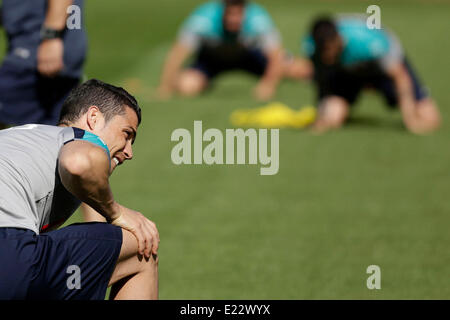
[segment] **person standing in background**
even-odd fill
[[[58,120],[61,106],[71,90],[79,84],[82,76],[82,68],[85,60],[87,48],[87,39],[86,34],[80,24],[68,28],[67,18],[73,18],[81,21],[81,14],[83,7],[83,0],[3,0],[1,16],[2,24],[6,32],[8,43],[7,53],[0,67],[0,129],[10,125],[21,125],[27,123],[34,123],[55,125]],[[69,13],[80,16],[69,17]]]

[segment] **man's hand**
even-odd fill
[[[440,118],[430,120],[428,115],[422,118],[419,112],[421,110],[416,110],[416,118],[404,118],[403,120],[406,128],[412,133],[419,135],[423,135],[428,134],[432,132],[438,128],[440,123]],[[434,110],[431,112],[435,112]]]
[[[115,210],[118,214],[118,217],[108,221],[113,225],[118,226],[131,232],[136,238],[138,242],[138,252],[147,258],[150,258],[151,254],[157,255],[160,240],[158,231],[155,224],[140,213],[127,208],[117,203],[115,205]]]
[[[268,81],[261,80],[255,88],[254,91],[254,95],[257,100],[263,101],[267,101],[271,99],[274,95],[276,90],[276,85]]]
[[[63,69],[64,65],[63,60],[64,48],[63,39],[49,39],[42,42],[38,48],[37,57],[37,66],[39,73],[45,76],[50,77],[54,77]]]

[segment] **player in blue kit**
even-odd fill
[[[393,33],[385,29],[369,29],[366,25],[366,21],[360,17],[348,15],[331,18],[327,17],[318,19],[314,22],[310,35],[305,39],[303,44],[304,50],[314,63],[314,76],[318,94],[319,116],[314,127],[317,132],[338,128],[344,124],[350,113],[350,106],[354,104],[360,92],[366,88],[372,88],[382,94],[390,107],[398,106],[402,114],[404,123],[409,131],[419,134],[427,133],[437,129],[440,124],[440,112],[426,90],[422,85],[408,60],[398,39]]]
[[[221,0],[207,2],[196,9],[187,19],[180,30],[177,41],[170,51],[163,69],[159,91],[161,97],[167,97],[175,93],[185,96],[195,96],[204,91],[218,75],[231,70],[242,70],[257,76],[260,80],[254,91],[256,98],[263,100],[268,100],[273,96],[281,78],[286,77],[300,79],[309,77],[312,72],[311,65],[307,60],[299,59],[288,59],[283,50],[279,33],[267,11],[256,3],[244,0]],[[182,65],[190,55],[194,55],[194,62],[185,69]]]
[[[95,80],[90,80],[72,91],[63,106],[58,126],[30,124],[0,131],[0,267],[0,299],[104,299],[107,287],[112,286],[111,299],[156,299],[158,295],[157,255],[159,236],[155,224],[139,213],[116,203],[109,184],[109,177],[117,167],[133,157],[132,147],[141,118],[141,111],[135,99],[123,89]],[[87,203],[105,218],[107,223],[92,222],[71,225],[57,230],[72,214],[82,202]]]
[[[10,125],[20,125],[30,123],[36,123],[56,125],[63,102],[71,90],[79,84],[82,76],[82,69],[87,49],[87,42],[85,30],[81,25],[68,29],[67,21],[73,22],[75,18],[81,22],[84,0],[3,0],[1,14],[2,26],[5,31],[8,41],[8,49],[0,67],[0,127]],[[71,18],[68,14],[76,7],[80,16]]]

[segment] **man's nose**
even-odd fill
[[[124,150],[124,154],[126,159],[129,160],[131,160],[133,158],[133,154],[131,142],[127,142],[127,144]]]

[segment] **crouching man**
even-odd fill
[[[157,253],[159,242],[159,235],[155,225],[143,215],[116,202],[109,183],[109,177],[117,167],[133,157],[132,147],[141,119],[141,110],[135,99],[124,90],[97,80],[89,80],[72,91],[63,106],[58,126],[37,125],[31,124],[0,131],[0,246],[0,299],[104,299],[107,287],[112,286],[110,297],[114,299],[158,299]],[[97,222],[74,224],[57,230],[77,209],[81,202],[85,202],[104,217],[108,223]]]
[[[365,89],[371,88],[383,95],[387,104],[391,107],[399,107],[406,128],[413,133],[422,134],[436,130],[440,125],[440,114],[437,107],[420,81],[409,61],[405,56],[402,46],[395,35],[385,29],[367,29],[366,21],[356,16],[342,16],[335,18],[328,17],[317,19],[313,24],[311,33],[304,41],[304,50],[314,63],[314,75],[318,96],[319,116],[315,124],[315,130],[320,132],[341,127],[348,118],[351,107],[355,102],[360,92]]]

